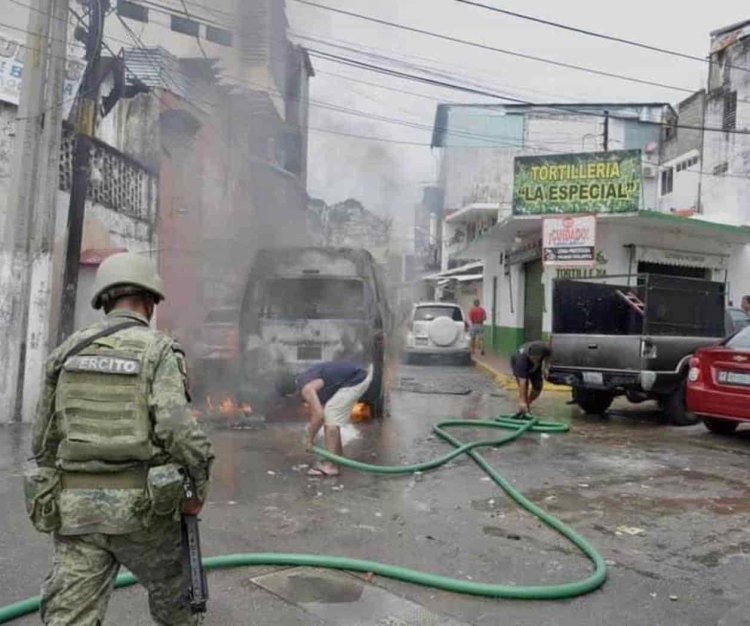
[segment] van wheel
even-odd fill
[[[372,382],[363,399],[371,406],[372,412],[374,418],[381,418],[385,416],[386,399],[385,396],[384,371],[384,363],[381,361],[375,364]]]
[[[677,426],[687,426],[697,424],[700,418],[695,414],[688,411],[686,401],[686,384],[684,379],[679,386],[670,394],[664,397],[663,404],[663,409],[670,423]]]
[[[381,419],[386,417],[386,404],[385,395],[382,391],[378,396],[372,403],[373,417],[377,419]]]
[[[740,423],[730,420],[705,417],[703,420],[704,424],[708,430],[716,434],[725,435],[733,434]]]
[[[615,394],[611,392],[603,390],[598,390],[586,389],[577,387],[573,389],[573,400],[585,413],[593,415],[603,415],[610,406],[614,399]]]

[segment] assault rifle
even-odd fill
[[[183,568],[187,575],[186,588],[186,595],[192,614],[205,613],[209,596],[206,574],[202,562],[198,515],[183,513],[181,519]],[[184,483],[186,502],[196,498],[194,485],[191,479],[186,476]]]

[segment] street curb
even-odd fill
[[[479,360],[472,356],[472,360],[475,367],[493,379],[499,385],[507,389],[515,387],[515,381],[514,377],[499,370],[486,363]],[[571,388],[565,385],[559,385],[545,382],[544,391],[561,392],[569,392]]]

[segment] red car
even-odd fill
[[[687,400],[688,410],[700,416],[708,429],[715,433],[728,434],[736,430],[739,424],[746,421],[750,422],[750,327],[746,327],[717,346],[700,349],[691,359],[687,387]]]

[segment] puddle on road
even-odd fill
[[[353,580],[343,580],[303,574],[286,576],[284,592],[284,598],[293,602],[302,604],[315,602],[328,603],[347,603],[354,602],[360,599],[364,589],[363,585]]]
[[[420,605],[346,573],[301,567],[265,575],[252,579],[255,584],[319,617],[332,626],[469,626],[464,623],[432,612]]]

